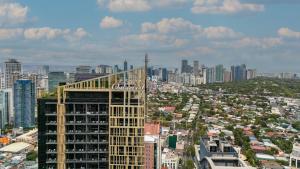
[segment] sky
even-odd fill
[[[186,59],[190,61],[197,60],[202,64],[209,66],[223,63],[226,67],[245,63],[250,68],[255,68],[260,72],[300,72],[300,0],[0,0],[0,63],[9,58],[16,58],[25,64],[40,65],[46,64],[53,65],[78,65],[121,64],[125,59],[132,65],[142,65],[145,53],[148,53],[151,65],[162,66],[170,68],[179,67],[181,59]]]

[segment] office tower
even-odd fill
[[[66,80],[66,76],[64,72],[49,72],[48,77],[48,91],[51,93],[56,92],[56,90],[60,83],[65,83],[67,79]]]
[[[30,80],[17,80],[14,84],[13,92],[14,96],[14,126],[15,128],[24,127],[22,128],[34,127],[35,123],[35,99],[36,101],[35,94],[35,87],[34,83]]]
[[[128,64],[126,60],[124,61],[123,70],[126,71],[128,70]]]
[[[193,72],[195,76],[199,75],[200,71],[199,73],[199,61],[194,61],[193,64]]]
[[[118,65],[114,65],[113,73],[118,73],[120,71]]]
[[[236,80],[235,67],[236,66],[231,66],[231,81],[235,81]]]
[[[167,80],[168,73],[166,68],[161,68],[160,71],[160,79],[164,82],[168,81]]]
[[[14,59],[9,59],[8,61],[4,62],[4,66],[3,70],[4,76],[4,88],[12,88],[14,83],[14,77],[12,76],[20,75],[21,73],[21,63]]]
[[[254,69],[248,69],[247,72],[247,80],[252,79],[256,77],[256,70]]]
[[[246,65],[244,64],[236,66],[231,66],[231,71],[232,81],[237,81],[246,80],[247,78],[247,72]]]
[[[40,68],[40,72],[38,72],[42,75],[47,76],[49,72],[49,69],[50,71],[49,65],[44,65]]]
[[[147,70],[147,78],[148,76],[151,80],[153,78],[151,77],[155,74],[154,73],[153,67],[148,67]]]
[[[4,89],[5,88],[4,83],[5,82],[4,73],[0,72],[0,89]]]
[[[133,70],[134,69],[133,65],[130,65],[130,70]]]
[[[145,123],[145,134],[144,138],[145,146],[145,161],[144,165],[145,165],[144,169],[160,169],[161,165],[161,153],[160,134],[160,123],[158,122],[154,122],[152,123]]]
[[[3,89],[1,90],[0,91],[0,129],[2,130],[4,129],[6,125],[11,123],[11,119],[13,112],[13,104],[12,89]]]
[[[209,83],[214,83],[216,79],[216,73],[215,69],[216,71],[215,67],[211,67],[213,68],[207,68],[206,71],[206,82]]]
[[[91,66],[87,66],[81,65],[79,66],[77,66],[76,69],[76,73],[81,74],[86,74],[91,73]]]
[[[181,67],[181,73],[188,73],[189,72],[189,68],[188,61],[186,60],[182,60]]]
[[[217,65],[215,68],[215,82],[219,83],[223,83],[224,81],[224,69],[223,65]]]
[[[226,70],[224,72],[224,82],[230,82],[231,80],[231,72]]]
[[[98,65],[95,70],[95,73],[98,74],[110,74],[114,71],[112,71],[112,67],[108,65]]]
[[[146,87],[145,85],[146,73],[144,68],[140,68],[125,72],[114,74],[85,81],[60,86],[57,93],[57,98],[46,98],[38,100],[38,125],[39,129],[38,144],[38,149],[39,169],[57,168],[60,169],[74,168],[99,169],[144,169],[144,128]]]

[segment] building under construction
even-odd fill
[[[84,169],[140,169],[144,168],[144,127],[146,107],[146,83],[146,75],[145,68],[141,68],[128,71],[79,82],[57,87],[57,97],[38,99],[39,152],[38,156],[39,162],[39,169],[71,169],[75,168]]]

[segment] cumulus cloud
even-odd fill
[[[115,28],[119,27],[123,25],[123,21],[115,18],[113,17],[108,16],[104,17],[100,23],[100,27],[106,29],[111,28]]]
[[[0,25],[17,24],[26,22],[27,16],[27,14],[29,10],[27,6],[24,6],[18,3],[12,3],[8,1],[7,2],[5,1],[1,2],[0,0]]]
[[[194,4],[191,10],[192,12],[197,14],[199,13],[218,14],[222,13],[225,14],[231,14],[240,12],[245,11],[257,12],[264,11],[264,5],[251,3],[241,3],[240,0],[195,0],[194,3]]]
[[[23,33],[23,29],[19,28],[13,29],[7,29],[4,28],[0,29],[0,40],[4,40],[17,38],[18,37],[22,35]]]
[[[109,9],[114,12],[118,12],[133,11],[147,11],[151,9],[151,7],[147,0],[110,0],[108,6]]]
[[[157,8],[164,7],[168,7],[176,5],[181,5],[191,1],[192,0],[97,0],[97,4],[101,7],[107,7],[110,11],[115,12],[139,12],[148,11],[154,8],[159,7]]]
[[[288,28],[280,28],[278,31],[278,35],[282,37],[291,38],[300,38],[300,32],[295,31]]]
[[[160,21],[156,23],[152,23],[148,22],[142,24],[141,28],[142,32],[150,32],[152,31],[160,33],[171,33],[188,31],[197,32],[201,30],[201,26],[193,24],[192,22],[185,20],[182,18],[165,18]]]
[[[193,36],[201,37],[205,37],[209,39],[234,38],[235,38],[241,35],[240,34],[229,28],[221,26],[202,28],[201,25],[194,24],[190,21],[186,20],[182,18],[165,18],[160,21],[156,23],[152,23],[148,22],[142,24],[141,29],[142,32],[145,33],[150,32],[154,32],[162,34],[169,34],[173,33],[186,35],[189,34]]]
[[[79,28],[74,31],[73,31],[69,29],[62,29],[47,27],[43,27],[41,28],[33,28],[21,29],[23,28],[0,29],[0,40],[5,40],[17,38],[23,38],[29,40],[39,40],[44,39],[49,40],[57,38],[62,38],[66,40],[71,41],[79,40],[83,38],[89,34],[82,28]]]

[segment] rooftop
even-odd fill
[[[13,143],[0,149],[0,152],[4,152],[17,153],[25,149],[30,147],[32,145],[24,142],[16,142],[18,143]]]

